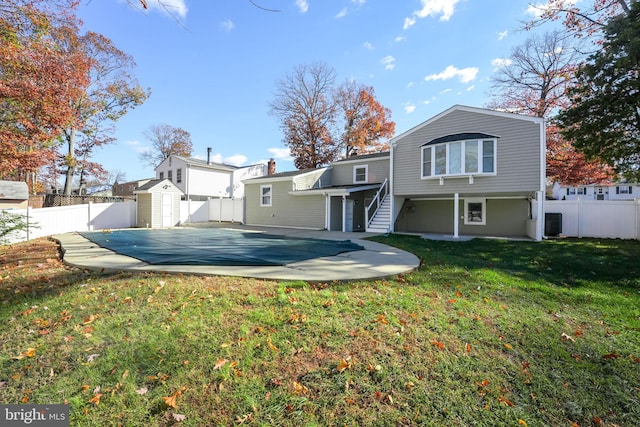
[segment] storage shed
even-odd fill
[[[172,227],[179,224],[180,218],[180,201],[183,194],[181,190],[177,187],[168,179],[151,180],[134,191],[137,199],[137,211],[136,226],[147,228]]]
[[[28,187],[26,182],[18,181],[12,181],[0,180],[0,209],[27,209],[28,205],[29,195]]]

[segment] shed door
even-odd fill
[[[161,212],[162,218],[162,227],[169,227],[173,225],[173,195],[169,193],[162,193],[162,208]]]

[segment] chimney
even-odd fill
[[[272,158],[268,161],[267,168],[267,175],[272,175],[276,173],[276,163],[274,159]]]
[[[211,155],[212,149],[211,147],[207,147],[207,164],[210,165],[211,163]]]

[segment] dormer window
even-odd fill
[[[478,134],[466,133],[447,136],[435,139],[422,146],[421,150],[422,158],[421,178],[456,176],[494,175],[496,171],[496,153],[497,137],[485,134]]]

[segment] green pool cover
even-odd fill
[[[255,266],[284,265],[313,258],[331,256],[350,251],[364,250],[363,247],[348,240],[343,241],[290,237],[228,229],[208,228],[181,228],[177,229],[139,229],[87,232],[79,233],[84,237],[100,246],[126,256],[132,257],[153,265],[196,265]]]

